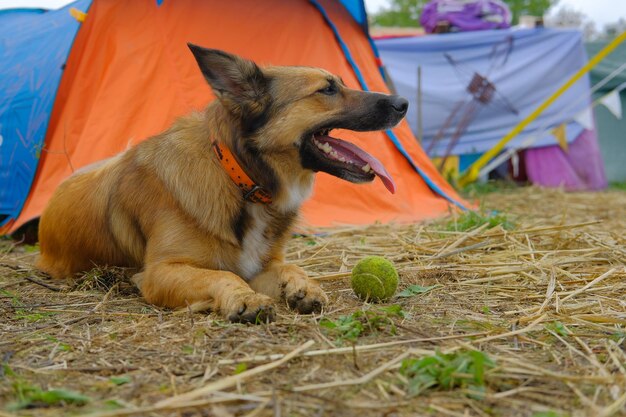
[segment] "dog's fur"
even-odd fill
[[[318,311],[328,299],[317,283],[308,279],[302,268],[284,263],[283,250],[300,206],[311,192],[316,171],[325,171],[353,182],[372,181],[373,173],[353,172],[338,164],[326,161],[310,140],[315,132],[338,128],[362,131],[388,128],[399,122],[406,112],[406,101],[398,97],[347,89],[339,78],[321,69],[304,67],[269,67],[261,69],[252,62],[223,52],[190,45],[202,72],[218,98],[204,112],[192,114],[179,120],[168,130],[114,157],[78,171],[58,187],[41,218],[39,234],[41,249],[38,267],[56,278],[69,277],[98,265],[132,267],[138,271],[133,279],[148,302],[173,308],[202,303],[233,321],[272,320],[272,300],[285,299],[291,308],[303,313]],[[247,201],[221,165],[211,147],[214,140],[229,148],[252,179],[271,193],[273,201],[267,205]]]

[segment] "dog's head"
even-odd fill
[[[240,130],[239,134],[248,149],[257,150],[259,154],[287,154],[298,160],[302,170],[321,171],[355,183],[370,182],[378,175],[390,192],[395,192],[395,186],[390,176],[378,160],[353,144],[330,136],[332,129],[346,129],[356,131],[372,131],[392,128],[405,116],[408,106],[407,100],[397,96],[366,92],[347,88],[340,78],[322,69],[306,67],[268,67],[261,69],[254,62],[218,50],[208,49],[189,44],[203,74],[221,103],[226,108]]]

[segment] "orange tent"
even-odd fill
[[[5,228],[9,233],[40,215],[51,195],[60,182],[81,166],[112,156],[165,129],[179,116],[205,106],[213,97],[187,47],[187,42],[228,51],[251,59],[262,65],[300,65],[321,67],[341,76],[349,87],[386,92],[387,88],[377,66],[377,59],[365,31],[338,1],[274,0],[223,1],[165,0],[160,6],[154,1],[94,0],[74,42],[56,98],[45,140],[45,146],[30,193],[19,217]],[[396,194],[390,195],[379,180],[366,185],[355,185],[322,173],[317,176],[314,194],[303,210],[305,222],[313,226],[327,226],[335,224],[366,224],[376,222],[412,222],[449,213],[451,206],[463,206],[464,202],[438,173],[415,139],[406,123],[402,122],[391,134],[383,132],[365,133],[342,132],[339,136],[358,145],[378,158],[394,178],[397,186]]]

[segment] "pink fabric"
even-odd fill
[[[595,130],[584,130],[574,141],[569,144],[569,151],[565,152],[559,145],[541,147],[525,150],[524,156],[526,171],[529,181],[534,184],[547,187],[563,187],[568,191],[601,190],[607,187],[607,181],[604,167]]]

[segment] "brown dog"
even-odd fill
[[[392,180],[378,161],[354,145],[327,135],[331,129],[340,128],[361,131],[382,130],[396,125],[406,113],[408,102],[400,97],[347,89],[339,78],[321,69],[304,67],[269,67],[261,69],[252,62],[217,50],[206,49],[189,44],[203,74],[218,98],[209,105],[205,112],[192,114],[179,120],[168,130],[114,157],[78,171],[58,187],[41,218],[39,234],[41,249],[38,267],[55,278],[68,277],[97,265],[132,267],[140,271],[132,278],[148,302],[172,308],[196,304],[204,305],[233,321],[248,322],[272,320],[274,299],[285,299],[290,307],[302,313],[318,312],[327,299],[321,288],[298,267],[284,263],[284,248],[300,206],[312,190],[315,172],[323,171],[355,183],[372,181],[378,175],[390,191],[394,190]]]

